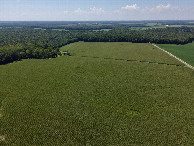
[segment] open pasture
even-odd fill
[[[28,59],[0,66],[0,100],[1,106],[0,115],[0,144],[3,145],[194,145],[194,89],[194,72],[188,68],[183,66],[175,66],[181,65],[178,61],[159,50],[155,48],[150,44],[116,43],[90,43],[78,42],[62,47],[61,50],[65,50],[70,52],[73,56],[63,56],[53,59]]]

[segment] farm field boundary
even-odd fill
[[[185,66],[183,65],[177,64],[173,64],[161,62],[150,61],[142,60],[137,60],[129,59],[115,58],[102,57],[104,58],[100,57],[94,56],[79,56],[82,57],[86,57],[99,59],[99,58],[108,60],[123,61],[135,62],[146,63],[152,63],[164,65],[168,65],[181,66]]]
[[[173,57],[184,64],[188,67],[194,70],[194,67],[184,61],[171,53],[165,50],[154,44],[151,44],[154,46],[159,49],[163,51],[169,55]]]

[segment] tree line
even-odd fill
[[[4,28],[0,29],[0,64],[3,64],[22,59],[33,58],[43,59],[44,58],[52,58],[56,57],[61,54],[59,48],[67,44],[79,41],[94,42],[124,42],[143,43],[147,43],[170,44],[184,44],[191,43],[194,39],[194,28],[190,27],[172,28],[155,28],[143,30],[131,30],[127,28],[123,27],[118,27],[109,31],[104,31],[82,30],[78,30],[62,31],[52,30],[48,29],[44,30],[39,29],[37,30],[30,28]]]
[[[124,42],[143,43],[148,43],[169,44],[184,44],[191,43],[194,39],[194,28],[182,27],[184,28],[163,28],[140,30],[134,30],[122,29],[112,30],[107,32],[105,31],[99,32],[93,33],[95,32],[90,32],[80,35],[79,41],[80,40],[88,42]]]
[[[23,29],[9,28],[10,29],[6,28],[4,29],[0,29],[0,64],[4,64],[23,59],[28,59],[34,58],[39,59],[50,58],[54,58],[61,54],[59,50],[60,47],[73,42],[77,41],[76,33],[70,32],[67,33],[65,32],[46,30],[47,31],[41,30],[36,30],[27,28]]]

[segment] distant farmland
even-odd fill
[[[102,145],[194,145],[194,81],[194,72],[176,60],[149,44],[121,43],[91,43],[79,42],[63,46],[60,51],[69,51],[72,56],[63,56],[52,59],[26,59],[5,65],[0,66],[0,103],[1,108],[0,113],[0,144],[3,145]]]

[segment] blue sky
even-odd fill
[[[104,20],[194,20],[194,0],[0,0],[0,21],[61,21],[79,21],[94,20],[92,21],[99,20],[97,21]]]

